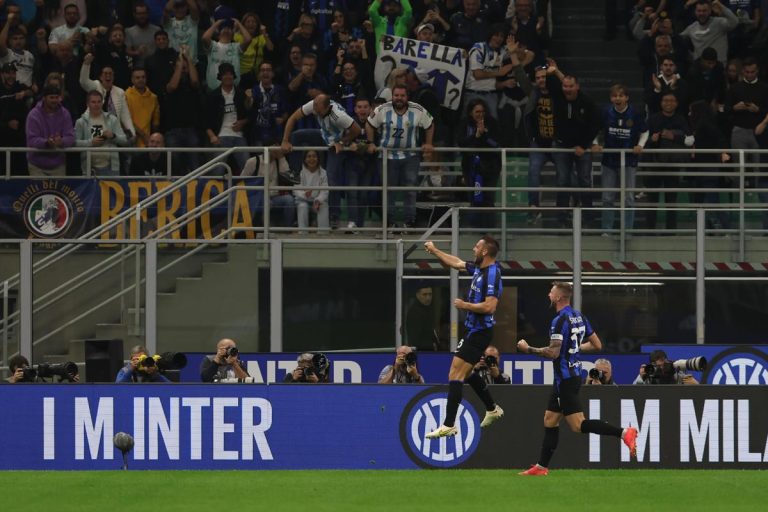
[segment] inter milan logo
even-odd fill
[[[765,353],[749,348],[734,348],[718,355],[716,359],[712,362],[704,376],[704,381],[709,384],[724,385],[768,385],[768,357]]]
[[[458,430],[457,436],[435,439],[426,439],[425,435],[439,426],[445,415],[447,400],[444,393],[431,392],[416,397],[406,408],[401,419],[401,438],[408,454],[418,464],[425,467],[455,467],[470,458],[478,446],[480,438],[479,419],[474,409],[468,402],[464,401],[459,405],[455,424]]]
[[[25,216],[25,221],[30,231],[38,236],[45,238],[51,238],[59,236],[64,233],[71,223],[73,215],[71,204],[63,195],[53,191],[49,191],[33,198],[27,205]]]

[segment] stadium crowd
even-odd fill
[[[606,2],[606,39],[616,38],[616,25],[626,24],[628,36],[637,38],[638,68],[645,90],[642,103],[628,97],[627,77],[617,77],[609,98],[592,98],[579,88],[578,69],[561,69],[549,54],[548,0],[282,0],[278,1],[142,0],[131,2],[79,0],[0,0],[0,138],[4,146],[37,148],[98,147],[88,158],[72,153],[12,153],[11,174],[41,176],[93,174],[107,176],[164,174],[167,170],[160,152],[129,156],[109,150],[115,147],[180,148],[284,145],[285,125],[301,109],[288,135],[305,145],[333,145],[345,158],[276,153],[274,164],[241,152],[233,159],[234,173],[266,175],[276,185],[287,169],[299,185],[297,192],[279,191],[270,199],[273,206],[292,211],[276,216],[278,225],[293,226],[298,206],[299,228],[306,228],[310,209],[317,214],[319,228],[337,227],[340,215],[338,193],[313,190],[312,186],[380,185],[381,166],[373,165],[377,145],[392,148],[425,145],[417,160],[435,158],[430,147],[496,148],[521,146],[572,148],[574,153],[531,153],[528,186],[541,185],[541,168],[548,159],[555,163],[558,186],[592,187],[592,159],[601,158],[600,178],[604,187],[616,187],[620,163],[616,153],[599,154],[602,147],[633,149],[626,161],[627,186],[633,186],[639,157],[661,164],[684,164],[692,160],[690,148],[768,149],[768,86],[765,82],[768,36],[759,0],[639,0],[613,12],[621,2]],[[466,51],[468,67],[460,109],[445,108],[428,77],[418,69],[399,67],[390,72],[382,89],[373,80],[379,39],[386,34],[449,45]],[[495,187],[502,167],[498,153],[462,153],[462,178],[466,186]],[[389,108],[402,115],[397,103],[418,109],[417,125],[424,129],[393,143],[382,128]],[[330,99],[347,118],[349,139],[330,140],[320,130],[326,111],[316,106]],[[394,151],[388,164],[392,185],[417,186],[419,168]],[[347,193],[348,227],[363,226],[366,205],[381,204],[375,193]],[[196,168],[210,153],[182,152],[173,154],[172,173],[180,176]],[[593,193],[559,193],[556,205],[592,205]],[[673,172],[646,180],[649,187],[678,187],[682,180]],[[465,198],[476,206],[493,206],[495,195],[476,191]],[[730,156],[698,154],[693,161],[713,169]],[[641,156],[642,148],[678,148],[686,154]],[[413,221],[413,196],[407,195],[402,219],[407,228]],[[694,186],[710,188],[722,185],[722,177],[701,177]],[[717,193],[696,194],[694,202],[718,202]],[[611,230],[615,218],[606,213],[601,227]],[[603,193],[602,205],[612,205],[617,194]],[[530,192],[529,206],[540,205],[539,193]],[[677,194],[666,193],[665,203],[675,203]],[[667,227],[675,227],[675,215],[667,215]],[[655,227],[655,215],[647,216],[647,227]],[[632,206],[634,194],[627,194],[627,206]],[[752,184],[762,188],[764,178]]]

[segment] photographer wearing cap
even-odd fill
[[[500,362],[500,354],[498,348],[492,345],[489,345],[478,363],[474,367],[473,372],[478,374],[483,381],[487,384],[511,384],[511,379],[509,375],[502,373],[499,366]]]
[[[287,374],[284,380],[285,383],[325,383],[329,382],[329,371],[330,364],[324,353],[302,353],[297,359],[297,366],[292,372]]]
[[[163,382],[171,382],[168,378],[161,373],[155,359],[148,355],[147,349],[144,346],[138,345],[132,348],[130,361],[118,372],[115,382],[120,383]]]
[[[393,364],[385,366],[382,370],[379,376],[378,383],[380,384],[399,383],[424,383],[423,377],[419,374],[417,366],[417,358],[415,350],[411,346],[403,345],[398,348],[396,352],[396,357]]]
[[[239,351],[234,340],[225,338],[217,342],[217,351],[215,355],[208,356],[202,361],[200,369],[201,382],[215,382],[226,379],[243,379],[250,376],[245,369],[243,362],[238,359]]]
[[[641,365],[638,376],[632,384],[674,384],[695,385],[700,383],[694,377],[686,373],[684,367],[690,360],[684,360],[672,362],[668,358],[666,353],[661,350],[655,350],[650,355],[650,363]],[[693,358],[703,362],[701,369],[704,369],[707,361],[702,358]]]
[[[610,385],[615,386],[617,385],[612,378],[612,366],[609,360],[603,358],[595,360],[595,367],[588,372],[588,375],[585,381],[585,385]]]

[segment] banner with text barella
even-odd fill
[[[171,180],[117,179],[50,179],[11,180],[6,182],[0,190],[0,238],[76,238],[93,228],[108,221],[152,195],[170,186]],[[139,221],[134,216],[125,224],[101,236],[105,239],[126,238],[136,239],[166,225],[193,209],[223,194],[231,195],[203,213],[194,221],[185,224],[164,238],[211,239],[227,228],[228,220],[232,227],[253,227],[263,208],[263,191],[258,189],[239,189],[228,192],[228,182],[219,178],[200,178],[175,191],[144,210]],[[261,186],[264,181],[260,177],[236,179],[232,186]],[[244,236],[253,238],[255,233],[247,232]]]
[[[447,386],[397,385],[267,385],[245,384],[191,385],[158,384],[138,385],[19,384],[0,386],[0,409],[14,412],[0,416],[0,470],[50,469],[61,470],[120,469],[124,456],[114,445],[114,434],[125,431],[135,443],[125,457],[129,469],[329,469],[524,468],[537,461],[543,429],[540,421],[551,392],[551,386],[493,386],[494,401],[508,413],[489,428],[479,428],[485,409],[469,387],[456,415],[457,436],[435,440],[425,439],[425,434],[438,426],[445,416]],[[557,468],[723,468],[768,469],[768,395],[758,386],[586,386],[580,391],[585,417],[639,430],[636,460],[618,437],[580,434],[562,427],[555,463]]]
[[[424,41],[420,41],[392,35],[383,35],[380,42],[374,72],[375,85],[379,89],[384,87],[390,72],[397,68],[412,68],[422,83],[429,84],[436,94],[439,103],[448,108],[455,110],[459,108],[467,66],[465,57],[462,49]]]

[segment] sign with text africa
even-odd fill
[[[446,413],[446,386],[397,385],[261,385],[249,384],[189,385],[157,384],[151,385],[21,384],[0,386],[0,409],[14,413],[0,416],[0,469],[120,469],[121,453],[113,446],[113,436],[122,431],[134,437],[135,445],[127,457],[130,469],[351,469],[482,468],[524,468],[537,460],[542,433],[541,416],[551,392],[551,386],[494,386],[494,398],[509,414],[488,429],[479,428],[484,408],[469,389],[456,414],[457,436],[429,441],[423,436],[438,425]],[[630,460],[629,453],[618,438],[574,433],[563,427],[555,464],[561,468],[768,468],[768,396],[757,386],[586,386],[581,393],[586,417],[639,428],[637,460]]]
[[[151,195],[172,185],[171,180],[101,179],[82,179],[11,180],[0,189],[0,238],[77,238],[89,230],[110,220]],[[126,226],[120,225],[114,230],[102,235],[104,239],[135,238],[164,226],[204,203],[227,192],[227,183],[221,179],[198,179],[171,193],[143,211],[139,222],[132,216]],[[230,226],[253,227],[263,207],[263,190],[237,190],[231,192],[229,211],[227,199],[222,201],[210,209],[200,214],[196,220],[185,224],[164,238],[212,239],[226,228],[228,211]],[[234,181],[233,186],[243,185],[258,186],[264,181],[260,178],[247,178]],[[245,237],[254,238],[253,232],[246,232]]]
[[[377,89],[385,87],[387,77],[392,70],[398,67],[405,67],[414,69],[422,82],[430,84],[437,94],[438,100],[445,107],[457,110],[459,106],[466,72],[466,61],[461,49],[424,41],[418,41],[397,36],[383,35],[379,44],[379,50],[374,72],[374,77]]]

